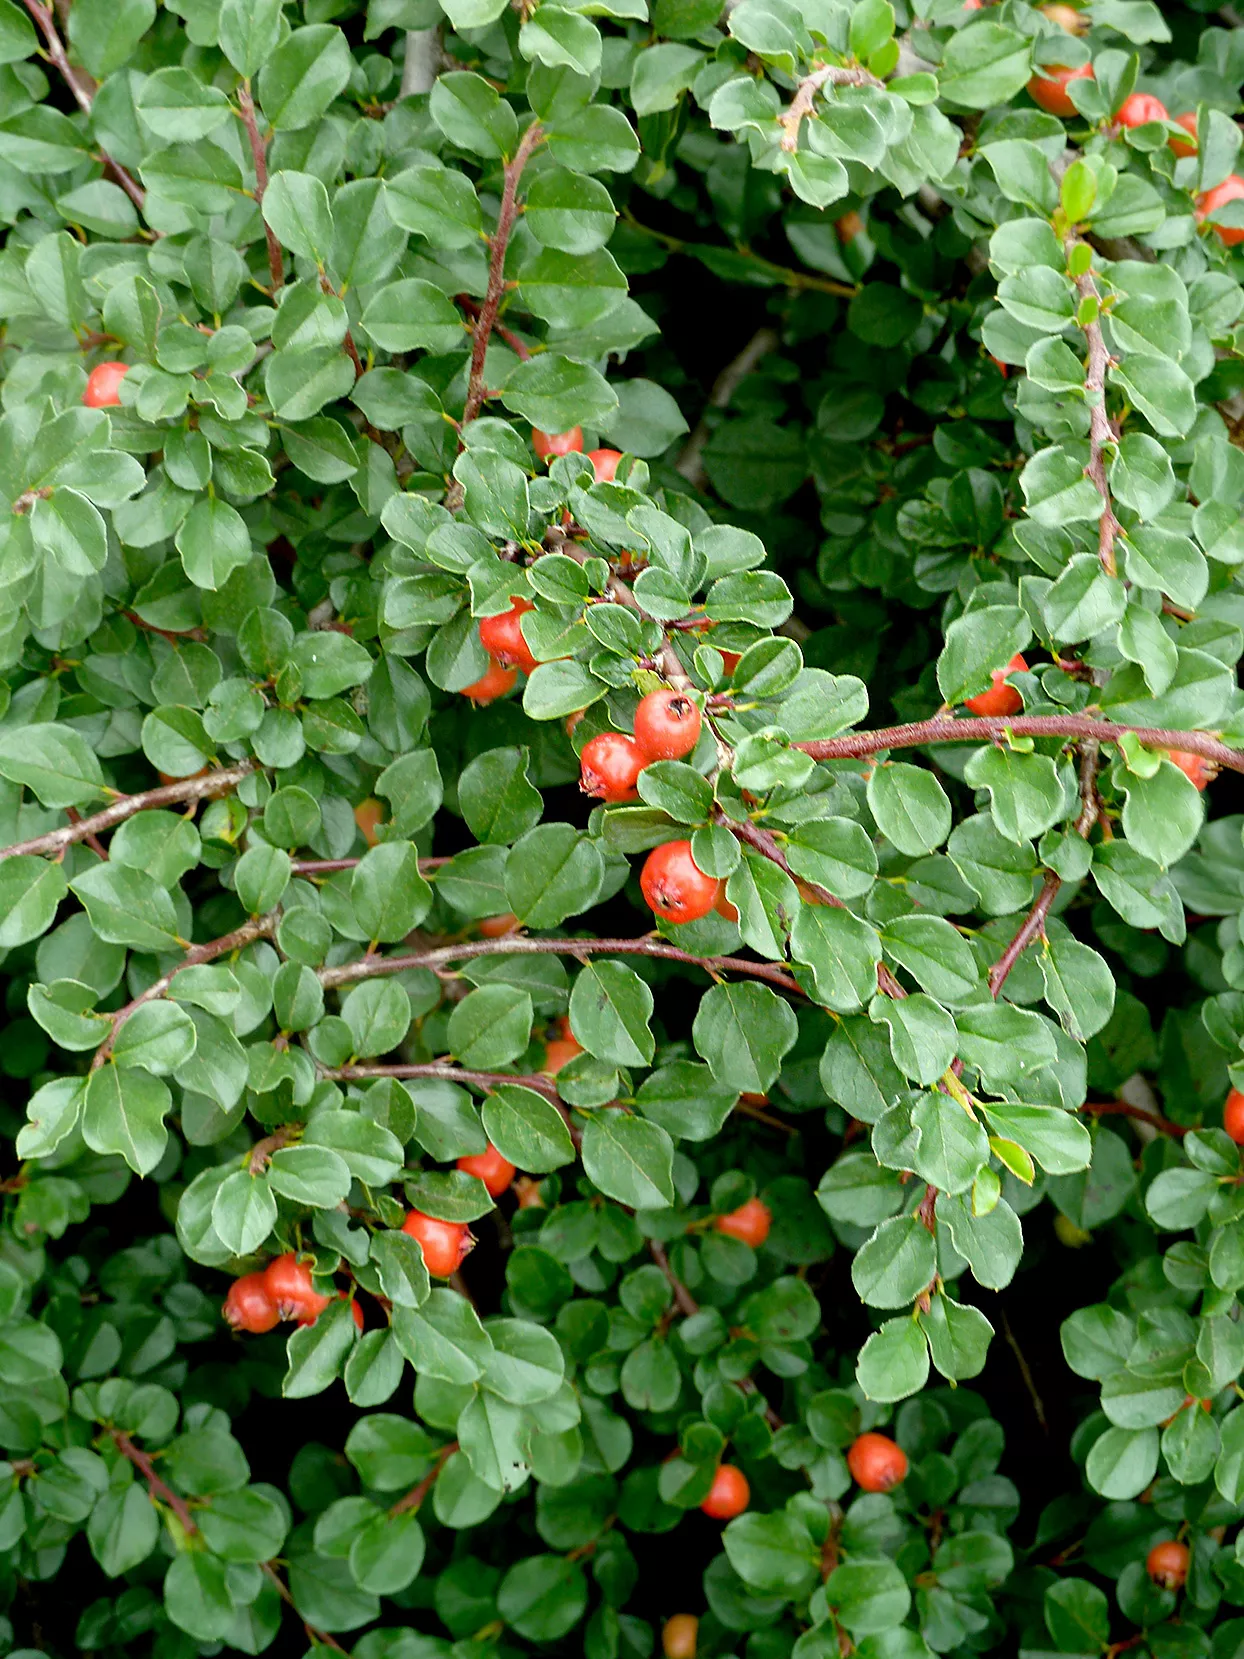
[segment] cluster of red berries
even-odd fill
[[[871,1431],[859,1435],[847,1451],[846,1458],[851,1475],[862,1490],[872,1493],[886,1493],[903,1481],[908,1471],[908,1459],[902,1449],[886,1436]],[[716,1470],[710,1492],[700,1506],[701,1510],[714,1519],[729,1520],[740,1514],[748,1507],[750,1490],[745,1474],[735,1466],[722,1464]]]
[[[309,1265],[295,1253],[288,1253],[273,1261],[265,1270],[251,1273],[238,1278],[230,1288],[222,1310],[226,1320],[233,1328],[259,1334],[272,1330],[279,1322],[292,1320],[300,1325],[312,1325],[334,1298],[315,1290]],[[363,1329],[363,1312],[358,1302],[351,1300],[351,1309],[356,1325]]]
[[[572,453],[583,453],[583,435],[581,427],[576,426],[565,432],[550,434],[534,429],[532,435],[532,445],[538,457],[545,460]],[[622,459],[622,453],[607,447],[586,452],[586,458],[592,463],[596,482],[609,482],[615,479],[618,465]]]
[[[682,759],[694,750],[701,734],[702,718],[697,703],[683,692],[666,687],[641,698],[634,717],[634,735],[609,731],[587,740],[581,752],[581,792],[611,804],[636,800],[639,774],[653,761]]]

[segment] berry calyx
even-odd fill
[[[235,1280],[228,1292],[222,1308],[223,1316],[233,1329],[259,1334],[272,1330],[279,1322],[281,1316],[267,1286],[263,1272],[253,1272]]]
[[[693,860],[690,840],[664,842],[649,853],[640,875],[641,891],[650,909],[665,920],[682,923],[700,919],[713,909],[720,890],[720,883],[700,870]]]
[[[488,704],[509,693],[517,681],[517,671],[513,668],[506,668],[494,660],[481,678],[461,690],[460,694],[479,704]]]
[[[986,691],[966,700],[965,707],[977,715],[988,717],[1004,717],[1018,712],[1023,707],[1022,698],[1018,690],[1007,683],[1007,676],[1015,672],[1026,670],[1028,666],[1024,657],[1017,653],[1004,668],[994,670],[992,674],[992,684]]]
[[[1146,1569],[1150,1578],[1161,1587],[1170,1590],[1179,1590],[1186,1580],[1190,1558],[1188,1546],[1176,1540],[1166,1540],[1155,1545],[1148,1553],[1146,1560]]]
[[[698,1619],[694,1615],[682,1613],[671,1616],[665,1623],[662,1634],[662,1645],[665,1659],[695,1659],[698,1639]]]
[[[734,1211],[716,1216],[713,1223],[714,1230],[736,1239],[754,1248],[759,1248],[768,1237],[772,1223],[772,1212],[759,1198],[753,1197]]]
[[[513,595],[514,602],[510,610],[495,616],[481,618],[479,625],[480,640],[487,652],[504,668],[518,668],[530,675],[538,665],[538,660],[533,656],[521,630],[521,617],[534,608],[532,601]]]
[[[532,446],[537,456],[542,459],[583,451],[583,435],[581,427],[575,426],[565,432],[550,434],[534,428],[532,434]]]
[[[1231,174],[1216,187],[1198,196],[1195,211],[1197,222],[1203,222],[1215,212],[1231,201],[1244,199],[1244,178],[1237,174]],[[1244,242],[1244,227],[1215,225],[1214,229],[1225,246],[1232,246]]]
[[[902,1481],[908,1472],[908,1459],[902,1449],[893,1441],[884,1435],[870,1431],[859,1435],[847,1452],[847,1463],[852,1476],[863,1490],[871,1492],[887,1492]]]
[[[546,1045],[546,1056],[544,1065],[540,1069],[541,1075],[553,1077],[567,1064],[579,1054],[584,1052],[582,1045],[572,1036],[553,1038]]]
[[[701,733],[702,719],[700,711],[694,700],[682,692],[668,687],[647,694],[639,703],[634,718],[634,739],[649,760],[675,760],[684,758],[695,749]]]
[[[864,221],[858,212],[850,211],[834,221],[835,231],[841,244],[845,246],[849,244],[865,231]],[[965,0],[965,9],[971,9],[970,0]],[[975,0],[975,4],[979,6],[981,0]]]
[[[1161,100],[1152,94],[1134,92],[1125,99],[1114,118],[1116,124],[1131,129],[1151,122],[1164,122],[1169,119],[1168,112]]]
[[[1223,1127],[1229,1138],[1238,1145],[1244,1146],[1244,1093],[1231,1087],[1224,1103],[1223,1116]]]
[[[108,361],[98,365],[90,372],[82,397],[83,405],[92,408],[120,406],[119,386],[129,370],[130,365],[117,361]]]
[[[1174,749],[1166,751],[1166,758],[1182,771],[1199,791],[1204,790],[1217,774],[1217,769],[1211,761],[1200,755],[1190,751]]]
[[[385,809],[381,802],[374,797],[369,797],[358,804],[354,809],[354,819],[369,848],[376,846],[378,839],[376,832],[379,823],[383,820]]]
[[[729,1520],[740,1514],[747,1508],[750,1497],[749,1483],[741,1470],[735,1466],[722,1464],[717,1468],[709,1493],[700,1506],[701,1510],[714,1519]]]
[[[427,1271],[434,1277],[448,1278],[456,1271],[475,1244],[465,1224],[449,1222],[412,1210],[407,1215],[402,1225],[402,1231],[420,1242]]]
[[[484,1153],[460,1157],[457,1161],[457,1168],[481,1180],[490,1195],[495,1199],[509,1189],[517,1173],[516,1166],[509,1162],[490,1142]]]
[[[609,803],[631,801],[637,798],[636,781],[649,759],[633,738],[624,733],[606,732],[588,740],[580,754],[581,771],[580,789],[585,794]]]
[[[300,1324],[312,1324],[332,1299],[314,1290],[310,1265],[291,1252],[278,1258],[269,1265],[264,1275],[267,1291],[283,1320],[295,1320]]]
[[[1174,116],[1174,123],[1184,129],[1191,137],[1191,141],[1171,136],[1169,141],[1170,147],[1175,155],[1182,158],[1196,154],[1198,147],[1197,117],[1195,112],[1189,111]]]
[[[614,481],[619,463],[622,459],[622,453],[612,449],[605,448],[588,452],[587,457],[593,466],[597,482]]]
[[[521,1175],[516,1181],[514,1188],[519,1209],[546,1207],[540,1190],[541,1184],[539,1179]]]
[[[1028,94],[1038,106],[1052,114],[1064,117],[1074,117],[1078,113],[1066,89],[1069,82],[1082,79],[1094,79],[1092,64],[1085,64],[1075,68],[1057,65],[1049,67],[1046,73],[1034,75],[1027,85]]]

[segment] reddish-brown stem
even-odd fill
[[[418,1510],[433,1487],[445,1463],[459,1448],[459,1442],[455,1439],[441,1449],[430,1472],[424,1477],[390,1508],[388,1517],[393,1518],[405,1513]]]
[[[308,875],[327,874],[356,868],[361,861],[358,856],[338,859],[310,860],[292,860],[291,865],[291,873],[297,875]],[[419,859],[418,863],[421,873],[439,868],[451,862],[452,854]]]
[[[530,349],[518,336],[515,332],[496,320],[492,329],[515,353],[523,361],[528,360],[532,354]],[[465,294],[459,294],[456,298],[458,304],[477,320],[482,309],[479,302]]]
[[[87,73],[71,64],[57,29],[55,16],[51,6],[36,0],[24,0],[25,6],[44,38],[46,56],[62,76],[83,113],[89,113],[92,107],[96,84]],[[102,165],[126,193],[140,212],[145,204],[145,192],[128,171],[102,150],[96,153]]]
[[[1002,954],[989,971],[988,982],[991,995],[996,998],[1015,963],[1026,948],[1044,929],[1045,920],[1062,884],[1061,878],[1052,871],[1048,871],[1037,899],[1025,920]]]
[[[114,1014],[112,1029],[92,1058],[91,1071],[105,1064],[123,1026],[142,1005],[164,996],[178,974],[188,968],[204,964],[237,950],[261,938],[269,937],[275,930],[278,915],[274,912],[251,920],[229,933],[214,940],[191,947],[180,961]]]
[[[83,837],[86,843],[102,860],[107,861],[108,857],[107,850],[94,832],[89,832]],[[78,824],[82,822],[81,816],[74,807],[67,807],[66,814],[71,824]]]
[[[159,1475],[150,1456],[136,1445],[127,1433],[111,1427],[107,1431],[117,1448],[127,1460],[131,1462],[147,1482],[149,1494],[152,1499],[164,1502],[176,1516],[184,1532],[188,1535],[194,1535],[198,1530],[186,1500],[170,1488]]]
[[[319,1629],[303,1619],[296,1606],[289,1590],[272,1562],[263,1562],[261,1566],[262,1571],[272,1584],[283,1602],[292,1608],[302,1621],[304,1630],[311,1643],[324,1646],[348,1659],[348,1652],[332,1635]]]
[[[320,1072],[321,1077],[328,1081],[361,1082],[382,1078],[410,1079],[429,1078],[445,1080],[490,1090],[505,1084],[522,1086],[544,1095],[555,1104],[559,1104],[559,1098],[554,1080],[541,1074],[516,1075],[460,1068],[448,1062],[435,1062],[344,1066]]]
[[[484,365],[489,340],[496,324],[505,288],[504,266],[509,242],[517,216],[517,185],[532,151],[543,141],[543,130],[534,121],[524,134],[513,158],[504,169],[503,187],[496,231],[490,239],[490,262],[487,289],[475,323],[467,395],[461,426],[465,427],[478,416],[485,395]]]
[[[182,631],[168,630],[148,622],[133,610],[124,609],[119,613],[141,630],[160,636],[172,644],[179,645],[187,641],[205,642],[208,636],[206,629],[197,627]]]
[[[259,133],[254,103],[249,79],[244,79],[238,90],[239,111],[247,134],[256,176],[255,201],[262,215],[262,205],[268,181],[267,156],[267,142]],[[265,219],[264,225],[271,282],[274,295],[284,284],[283,251],[276,235]]]
[[[775,964],[728,956],[702,957],[650,936],[632,939],[534,939],[510,936],[501,939],[466,941],[429,950],[385,958],[367,956],[358,961],[318,970],[320,981],[327,989],[386,974],[417,968],[444,969],[454,962],[489,955],[553,954],[583,958],[590,955],[641,955],[697,967],[716,977],[730,972],[761,979],[779,988],[797,995],[805,994],[796,979]]]
[[[1200,755],[1219,766],[1244,773],[1244,751],[1232,748],[1210,733],[1120,724],[1086,714],[1057,715],[1001,717],[940,717],[821,740],[797,743],[793,746],[819,760],[864,758],[886,750],[952,742],[1005,741],[1008,732],[1021,737],[1048,738],[1053,737],[1116,743],[1129,732],[1142,744],[1153,749],[1179,749]]]
[[[926,1188],[916,1213],[918,1218],[928,1231],[935,1235],[937,1230],[936,1215],[936,1203],[938,1195],[938,1189],[929,1183]]]
[[[55,830],[0,849],[0,860],[23,854],[56,854],[68,846],[104,832],[142,811],[194,801],[228,791],[257,769],[258,763],[252,759],[133,795],[122,795],[101,811]]]
[[[657,1239],[650,1239],[648,1243],[649,1253],[671,1286],[675,1303],[682,1314],[689,1317],[696,1315],[700,1310],[699,1305],[685,1285],[674,1273],[664,1246]]]
[[[1162,1133],[1177,1138],[1185,1137],[1189,1127],[1178,1124],[1163,1116],[1121,1100],[1107,1102],[1085,1102],[1079,1109],[1093,1116],[1121,1115],[1146,1123]]]
[[[1105,386],[1110,357],[1096,311],[1093,320],[1082,325],[1088,351],[1085,391],[1088,396],[1090,427],[1090,457],[1086,472],[1102,499],[1103,509],[1099,525],[1099,560],[1105,572],[1111,576],[1118,575],[1113,543],[1120,527],[1114,514],[1106,469],[1106,451],[1115,439],[1105,407]],[[1073,279],[1082,304],[1089,301],[1099,310],[1100,298],[1091,268]],[[1080,243],[1072,236],[1066,243],[1068,254]]]

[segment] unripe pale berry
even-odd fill
[[[1168,1590],[1177,1590],[1182,1587],[1186,1580],[1190,1558],[1188,1546],[1176,1540],[1167,1540],[1154,1545],[1146,1557],[1146,1569],[1150,1578],[1157,1584]]]
[[[129,370],[129,365],[118,361],[110,361],[99,364],[90,372],[82,397],[83,404],[92,408],[99,408],[119,406],[121,401],[119,394],[120,384]]]
[[[516,1173],[516,1166],[509,1162],[490,1142],[484,1153],[460,1157],[457,1161],[457,1168],[481,1180],[492,1198],[498,1197],[510,1188]]]
[[[902,1481],[908,1472],[908,1459],[902,1449],[886,1436],[871,1431],[861,1434],[847,1451],[847,1462],[851,1475],[863,1490],[871,1492],[886,1492]]]
[[[750,1498],[750,1486],[743,1472],[737,1466],[722,1464],[716,1470],[710,1492],[700,1506],[704,1513],[715,1519],[728,1520],[740,1514],[747,1508]]]
[[[428,1273],[435,1277],[448,1278],[455,1272],[473,1247],[474,1241],[465,1224],[449,1222],[412,1210],[407,1215],[401,1230],[420,1243]]]

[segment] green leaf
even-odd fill
[[[581,1153],[586,1174],[600,1190],[620,1203],[642,1209],[660,1208],[674,1203],[672,1169],[673,1147],[668,1134],[658,1125],[614,1108],[591,1113],[583,1133]]]

